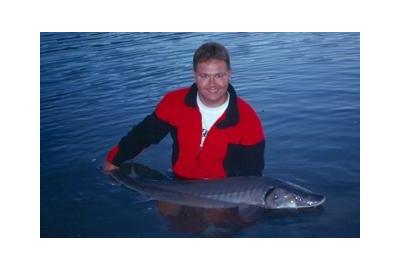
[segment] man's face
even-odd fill
[[[195,79],[198,89],[199,96],[201,101],[207,106],[212,107],[216,107],[222,104],[226,101],[229,82],[231,76],[231,72],[228,68],[225,61],[221,60],[214,59],[210,59],[210,60],[198,63],[196,70],[194,73]]]

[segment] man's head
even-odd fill
[[[207,42],[209,43],[205,43],[198,48],[195,53],[193,59],[193,69],[195,73],[197,69],[197,65],[202,62],[205,62],[212,59],[224,61],[226,63],[228,70],[231,70],[230,59],[228,51],[224,46],[218,43],[214,42]]]
[[[231,75],[230,57],[226,48],[221,44],[213,42],[202,44],[195,52],[193,59],[193,66],[195,79],[198,89],[198,93],[201,101],[206,105],[210,107],[216,107],[222,104],[226,101],[228,88]]]

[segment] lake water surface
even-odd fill
[[[41,200],[41,237],[186,237],[209,236],[258,237],[360,237],[360,227],[360,38],[359,33],[41,33],[40,69],[41,77],[40,101],[41,105]],[[173,225],[158,213],[155,201],[137,202],[134,192],[111,184],[98,168],[110,148],[137,123],[153,110],[158,101],[167,91],[192,84],[192,57],[196,48],[206,41],[218,41],[230,50],[233,73],[232,83],[240,96],[249,102],[260,116],[267,136],[264,174],[288,180],[325,195],[327,199],[323,207],[314,211],[282,212],[266,212],[253,224],[232,230],[210,227],[201,232],[190,227],[196,225],[196,211],[188,212],[180,222],[190,220],[195,224]],[[170,169],[171,141],[168,135],[161,143],[146,150],[135,160],[165,173]]]

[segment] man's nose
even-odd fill
[[[216,84],[216,80],[215,76],[211,75],[213,76],[210,76],[209,80],[209,84],[212,85]]]

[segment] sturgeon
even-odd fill
[[[324,203],[325,199],[323,195],[317,194],[307,189],[296,184],[265,176],[260,176],[232,177],[217,179],[189,180],[168,180],[160,174],[153,175],[153,179],[147,179],[137,175],[136,169],[141,169],[143,165],[133,163],[120,169],[110,172],[110,176],[117,182],[130,189],[140,193],[152,199],[162,201],[188,206],[206,208],[228,208],[242,206],[255,206],[267,209],[291,209],[310,208],[319,206]]]

